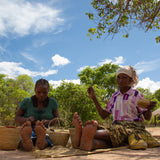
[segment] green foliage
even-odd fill
[[[154,96],[155,94],[155,96],[158,100],[159,102],[160,100],[160,89],[158,89],[157,91],[156,89]]]
[[[153,94],[148,90],[150,89],[138,88],[137,88],[143,95],[145,99],[152,100],[154,98],[154,94]]]
[[[155,37],[156,43],[160,43],[160,36],[158,36],[156,38]]]
[[[17,77],[15,80],[7,78],[6,75],[0,74],[0,125],[14,125],[14,119],[17,108],[18,105],[20,101],[26,97],[32,96],[31,95],[30,93],[33,93],[33,85],[34,87],[33,79],[30,77],[26,75],[22,75]]]
[[[100,117],[96,108],[93,102],[88,95],[87,90],[87,88],[91,85],[92,85],[95,91],[98,100],[100,104],[104,109],[110,97],[115,91],[117,88],[116,76],[116,72],[119,67],[120,66],[116,65],[110,63],[108,64],[104,64],[103,66],[99,66],[94,68],[88,67],[81,71],[78,76],[80,77],[81,84],[80,85],[71,83],[67,83],[63,82],[60,86],[54,89],[52,88],[49,93],[49,96],[53,96],[58,102],[60,106],[59,105],[59,110],[61,118],[66,123],[63,125],[70,127],[72,126],[72,122],[73,114],[77,111],[84,124],[87,120],[96,119],[100,124],[104,123],[104,122]]]
[[[103,109],[105,108],[111,95],[117,90],[116,76],[116,72],[119,66],[111,64],[105,64],[102,66],[96,67],[94,68],[88,67],[78,74],[82,83],[80,84],[69,83],[63,82],[59,87],[55,88],[51,85],[50,86],[49,96],[55,98],[59,104],[59,109],[61,121],[61,125],[67,128],[72,127],[72,120],[74,112],[78,112],[81,118],[83,123],[87,121],[92,119],[96,120],[101,124],[109,124],[112,120],[112,116],[107,120],[102,120],[98,113],[98,112],[93,102],[90,98],[87,92],[87,89],[91,84],[94,89],[98,100]],[[15,115],[19,102],[26,97],[32,96],[34,92],[34,86],[33,79],[27,75],[23,75],[19,76],[15,79],[11,79],[7,78],[5,74],[0,74],[0,125],[15,125],[14,120]],[[153,95],[148,89],[138,88],[143,94],[145,98],[157,102],[157,104],[153,111],[160,108],[159,93],[159,89]],[[153,119],[149,122],[145,122],[148,124],[153,123]]]
[[[135,27],[140,27],[146,31],[153,30],[155,31],[160,29],[160,11],[159,13],[160,7],[160,1],[156,0],[126,0],[119,0],[115,1],[107,0],[92,0],[91,4],[95,10],[95,12],[93,13],[86,13],[90,20],[96,21],[97,26],[94,29],[93,27],[88,30],[88,34],[87,34],[92,40],[91,35],[95,34],[97,38],[101,38],[102,35],[106,33],[113,36],[117,33],[122,32],[120,31],[124,32],[123,37],[128,38],[129,34],[128,32],[132,26]],[[155,39],[158,44],[160,41],[160,36],[157,36]]]
[[[63,82],[60,86],[55,89],[50,90],[49,95],[55,98],[59,104],[59,107],[60,117],[66,127],[72,127],[72,122],[73,114],[77,111],[82,120],[84,122],[88,120],[94,119],[101,120],[95,107],[93,103],[89,97],[87,91],[87,86],[85,85],[80,85],[72,83],[67,83]],[[100,92],[102,92],[101,90]]]
[[[157,103],[155,107],[152,111],[152,112],[158,109],[159,107],[160,109],[160,102],[158,98],[159,94],[159,93],[158,89],[153,95],[149,90],[150,89],[137,88],[144,96],[144,98],[152,101],[156,101]],[[153,115],[150,121],[145,120],[145,124],[148,125],[154,125],[155,124],[155,118]],[[158,125],[159,122],[160,124],[160,120],[159,120],[156,121]],[[160,116],[156,117],[159,118],[159,117]]]
[[[29,94],[33,94],[34,93],[33,88],[34,88],[34,84],[33,80],[30,76],[26,75],[20,75],[16,78],[15,82],[17,87],[21,90],[28,92]]]
[[[152,111],[154,111],[158,109],[159,107],[160,109],[160,101],[159,101],[155,98],[153,99],[152,100],[152,101],[156,101],[157,103],[155,107]]]
[[[107,91],[107,95],[106,95],[108,98],[114,93],[117,88],[116,73],[116,72],[119,67],[119,66],[114,64],[108,63],[110,64],[104,64],[103,66],[93,67],[95,68],[88,67],[86,68],[78,74],[79,77],[82,84],[90,85],[94,85],[95,84],[99,86],[99,88],[108,90]]]

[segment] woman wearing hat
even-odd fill
[[[139,79],[135,70],[132,66],[125,66],[120,68],[117,72],[117,82],[119,90],[113,94],[107,105],[105,109],[102,108],[99,103],[92,87],[88,87],[88,93],[90,97],[93,101],[97,109],[99,114],[103,118],[101,119],[106,119],[109,115],[113,114],[113,121],[112,125],[108,129],[98,125],[98,122],[93,120],[86,122],[83,126],[79,116],[76,112],[73,117],[73,124],[75,128],[76,132],[75,136],[74,147],[80,147],[80,149],[89,151],[95,149],[101,148],[116,147],[127,145],[129,145],[131,149],[145,149],[148,147],[156,147],[160,146],[159,142],[154,139],[149,132],[145,130],[145,127],[143,123],[144,119],[150,120],[152,115],[152,110],[155,106],[157,102],[150,101],[146,108],[141,108],[137,105],[137,101],[144,98],[142,94],[137,90],[132,87],[137,85]]]

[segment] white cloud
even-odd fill
[[[46,72],[37,72],[37,75],[39,75],[47,77],[47,76],[57,74],[59,72],[56,70],[49,70]]]
[[[149,91],[153,93],[157,90],[160,89],[160,81],[156,82],[152,81],[151,79],[147,77],[147,78],[144,79],[140,81],[139,82],[136,87],[136,88],[139,87],[146,89],[147,89],[151,90]]]
[[[41,76],[47,76],[55,74],[57,74],[58,71],[56,70],[50,70],[46,72],[41,72],[31,71],[27,69],[23,69],[25,68],[21,67],[22,63],[8,62],[0,62],[0,73],[3,74],[8,75],[9,78],[14,78],[18,76],[19,75],[26,74],[32,77]]]
[[[160,63],[160,59],[156,59],[158,60],[146,61],[145,61],[137,63],[134,67],[135,67],[138,74],[139,74],[152,71],[157,69],[160,68],[159,63]]]
[[[0,47],[0,53],[4,53],[8,51],[7,50],[1,46]]]
[[[157,69],[160,68],[159,63],[160,65],[160,59],[156,59],[156,60],[149,61],[145,61],[139,62],[133,66],[135,67],[133,68],[137,68],[136,69],[137,74],[139,74],[152,71]],[[120,66],[125,63],[126,59],[125,61],[124,57],[120,56],[118,57],[114,57],[114,60],[110,59],[105,59],[98,63],[98,65],[102,66],[103,65],[107,63],[111,63],[113,64],[120,65]],[[82,66],[82,67],[77,70],[80,71],[81,71],[87,67],[89,66]],[[92,66],[91,68],[95,67],[96,66]]]
[[[139,81],[139,82],[135,88],[141,87],[140,88],[148,89],[151,90],[149,91],[153,93],[157,90],[160,89],[160,81],[156,82],[155,82],[151,80],[150,81],[150,77],[149,79],[148,77],[144,79]],[[65,80],[61,81],[63,80],[56,81],[50,80],[49,83],[53,85],[53,88],[55,88],[59,86],[60,86],[60,85],[63,81],[67,83],[71,82],[75,84],[80,84],[80,79],[75,79],[77,80]]]
[[[125,60],[123,60],[125,59],[121,56],[118,57],[114,57],[115,60],[109,59],[105,59],[101,62],[99,63],[98,64],[102,66],[103,65],[107,63],[117,64],[115,65],[123,64]]]
[[[35,63],[37,63],[37,60],[32,57],[32,55],[30,55],[27,53],[21,53],[21,55],[25,57],[27,59]]]
[[[98,64],[101,66],[107,63],[112,63],[112,60],[110,59],[105,59],[100,62]]]
[[[110,63],[118,65],[123,64],[125,61],[125,59],[121,56],[113,58],[116,60],[109,59],[105,59],[101,61],[103,62],[100,62],[97,64],[101,66],[108,63]],[[76,71],[80,72],[86,68],[87,67],[89,66],[81,66],[83,67],[81,67]],[[90,66],[92,68],[97,67],[95,66]]]
[[[115,57],[115,61],[111,62],[118,65],[119,65],[124,63],[125,61],[125,59],[121,56],[117,57]]]
[[[45,46],[48,42],[49,44],[49,39],[47,39],[43,37],[44,38],[36,39],[33,43],[33,47],[38,48],[42,46]]]
[[[50,80],[49,83],[54,86],[52,87],[55,88],[59,86],[60,86],[60,85],[63,81],[67,83],[70,83],[71,82],[75,84],[80,84],[80,79],[75,79],[71,80],[62,80],[56,81]]]
[[[70,62],[67,58],[61,57],[61,56],[57,54],[53,56],[52,59],[53,63],[52,67],[55,66],[61,66],[69,64]]]
[[[3,36],[7,36],[7,33],[18,34],[16,35],[22,36],[27,35],[31,33],[36,33],[48,31],[57,31],[60,25],[64,24],[64,19],[60,17],[61,10],[57,9],[54,9],[49,6],[36,2],[31,2],[24,0],[1,0],[0,3],[0,35]]]
[[[84,70],[84,69],[88,67],[93,68],[97,66],[84,66],[80,67],[77,71],[80,72]]]

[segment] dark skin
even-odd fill
[[[126,93],[131,87],[132,79],[128,76],[125,74],[122,73],[118,75],[117,78],[117,82],[119,89],[122,94]],[[100,105],[98,101],[94,92],[94,89],[90,86],[88,89],[88,93],[90,97],[93,101],[102,119],[107,119],[105,118],[109,117],[110,113],[103,109]],[[149,106],[147,107],[148,109],[147,111],[143,112],[144,117],[146,120],[150,120],[152,115],[152,109],[155,107],[156,103],[155,101],[151,101]]]
[[[49,90],[49,87],[46,85],[38,85],[35,89],[35,94],[38,101],[38,109],[41,110],[43,109],[43,101],[47,98]],[[24,118],[24,114],[25,112],[19,107],[17,112],[15,118],[16,123],[21,125],[28,121],[29,121],[33,124],[35,124],[35,120],[34,117],[32,117]],[[51,122],[49,121],[52,121],[52,124],[50,125],[54,125],[58,123],[59,115],[58,109],[57,109],[54,111],[53,112],[54,119],[50,120],[47,120],[45,119],[41,121],[44,124],[42,125],[49,126],[47,125]]]
[[[98,123],[95,121],[90,121],[88,122],[82,127],[82,123],[77,113],[75,113],[73,119],[73,123],[75,127],[76,131],[75,140],[75,147],[79,147],[80,145],[80,149],[89,151],[93,149],[106,148],[111,145],[112,145],[109,133],[108,131],[104,129],[98,130],[97,129],[95,124]],[[119,89],[122,94],[125,94],[131,87],[133,82],[131,78],[125,74],[119,74],[117,77],[117,82]],[[101,107],[97,99],[93,88],[90,86],[87,91],[90,97],[93,101],[96,107],[98,112],[102,119],[106,119],[111,114]],[[151,102],[149,106],[148,105],[148,110],[145,112],[143,112],[144,118],[148,120],[151,118],[151,113],[152,115],[151,109],[153,109],[155,105],[155,102]],[[91,122],[92,122],[92,126],[91,123]],[[93,135],[93,139],[92,137]]]
[[[76,112],[73,117],[73,124],[74,126],[76,131],[75,134],[74,144],[76,148],[80,147],[80,149],[89,151],[93,149],[106,148],[107,148],[112,145],[109,133],[107,130],[103,129],[98,129],[98,131],[96,127],[97,122],[92,120],[85,123],[83,127],[82,126],[82,122],[77,112]],[[122,94],[125,94],[131,87],[133,82],[131,78],[125,74],[119,74],[117,77],[117,82],[119,89]],[[90,97],[93,101],[96,107],[98,112],[102,119],[105,119],[110,116],[110,115],[111,114],[101,107],[97,99],[93,88],[90,86],[87,91]],[[148,105],[148,110],[145,112],[143,112],[144,118],[148,120],[151,118],[151,109],[153,109],[155,105],[155,102],[151,102],[149,106]]]
[[[107,140],[108,144],[111,144],[109,133],[105,130],[97,130],[94,137],[92,145],[92,149],[103,148],[107,148],[107,146],[106,142]],[[130,77],[125,74],[119,74],[117,77],[117,82],[119,89],[122,94],[125,94],[131,87],[132,79]],[[110,116],[110,113],[106,111],[106,110],[101,107],[97,99],[93,88],[90,86],[87,91],[90,97],[93,101],[96,107],[98,112],[102,119],[105,119]],[[156,103],[151,101],[147,111],[143,112],[144,117],[146,120],[150,120],[152,115],[152,111],[151,110],[155,107]],[[104,139],[105,141],[103,141]]]

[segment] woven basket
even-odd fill
[[[74,144],[75,131],[75,128],[69,128],[70,137],[73,149],[74,148],[76,148]]]
[[[67,131],[59,129],[54,130],[54,131],[47,129],[47,132],[49,136],[49,138],[54,145],[57,145],[66,146],[68,142],[69,138],[69,131]]]
[[[46,131],[49,136],[49,138],[54,145],[57,145],[66,146],[68,142],[69,138],[70,135],[68,130],[60,129],[58,129],[54,127],[51,128],[50,125],[49,123],[48,128]]]
[[[17,149],[20,139],[21,135],[20,137],[20,127],[4,126],[0,126],[0,149],[3,150],[13,150]]]

